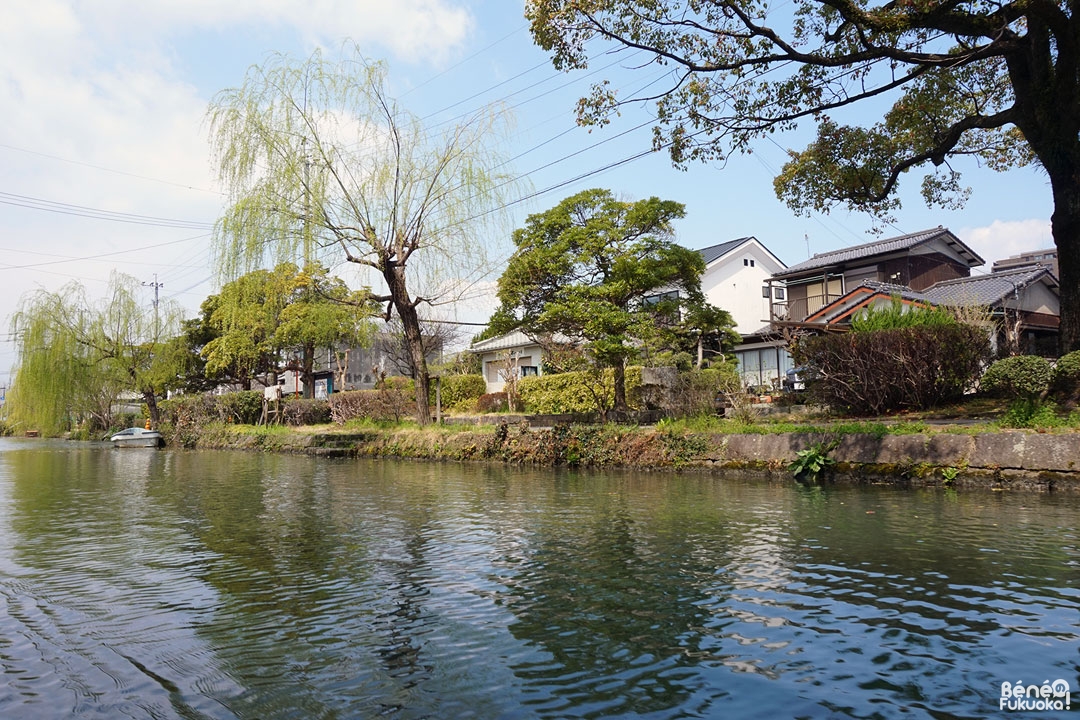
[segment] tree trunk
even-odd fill
[[[1060,295],[1060,321],[1059,352],[1063,354],[1080,349],[1080,178],[1076,172],[1050,173],[1054,199],[1054,211],[1052,217],[1052,233],[1058,252]]]
[[[395,263],[389,263],[383,274],[391,295],[391,302],[401,321],[405,340],[412,367],[415,368],[416,418],[421,425],[430,424],[429,385],[429,377],[423,345],[423,340],[418,315],[406,289],[404,269]]]
[[[617,418],[621,420],[624,419],[628,411],[626,395],[625,370],[625,360],[621,359],[613,366],[614,392],[614,408]]]
[[[315,350],[313,346],[305,346],[303,349],[302,372],[302,380],[304,384],[303,397],[309,399],[314,399],[314,374],[313,370]]]
[[[156,393],[153,391],[143,391],[142,395],[147,406],[150,417],[151,429],[156,430],[160,427],[160,411],[156,399]]]

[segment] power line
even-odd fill
[[[75,165],[86,167],[105,172],[163,184],[181,188],[225,196],[221,191],[211,190],[190,185],[106,167],[81,161],[74,160],[14,146],[8,144],[0,143],[0,147],[10,150]]]
[[[209,237],[209,233],[202,234],[185,238],[133,248],[108,252],[89,256],[74,257],[19,265],[0,265],[0,270],[37,268],[70,262],[94,260],[106,257],[129,254],[135,252],[178,244]]]
[[[212,229],[214,223],[166,218],[113,211],[38,198],[0,191],[0,203],[15,206],[74,216],[125,223],[163,227],[171,227],[189,229]]]

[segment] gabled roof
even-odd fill
[[[753,236],[747,236],[701,249],[696,251],[702,255],[706,266],[731,253],[735,250],[744,245],[753,242],[755,242],[782,268],[787,266]]]
[[[808,270],[848,264],[854,261],[911,249],[941,239],[963,258],[969,267],[981,266],[985,261],[947,229],[939,227],[914,233],[829,252],[816,254],[810,259],[792,266],[774,277],[784,277],[799,274]]]
[[[727,254],[742,245],[754,239],[751,235],[722,243],[698,250],[703,257],[706,265]]]
[[[523,331],[518,330],[474,343],[470,348],[472,352],[477,353],[504,350],[527,346],[535,346],[540,344]],[[560,333],[556,333],[552,338],[555,342],[563,344],[574,342],[571,338]]]
[[[877,298],[899,298],[904,304],[922,304],[929,305],[933,302],[923,293],[916,292],[906,286],[864,279],[862,283],[809,316],[805,321],[809,323],[815,322],[834,323],[847,318],[868,306]]]
[[[917,292],[906,286],[866,280],[840,297],[817,311],[807,318],[807,322],[832,323],[846,319],[878,298],[898,297],[903,303],[912,304],[997,307],[1009,296],[1036,282],[1046,283],[1052,291],[1058,289],[1058,281],[1049,268],[1036,266],[940,282],[922,292]]]
[[[513,331],[508,333],[480,341],[473,344],[470,349],[474,352],[484,352],[501,350],[530,345],[536,345],[535,341],[530,338],[522,331]]]
[[[1056,291],[1059,287],[1057,279],[1049,268],[1042,266],[1029,266],[1010,270],[940,282],[926,289],[923,293],[928,300],[938,304],[995,306],[1012,294],[1035,282],[1043,282]]]

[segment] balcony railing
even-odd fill
[[[820,294],[786,300],[773,300],[770,306],[770,321],[775,322],[804,322],[806,318],[840,297],[840,294]]]

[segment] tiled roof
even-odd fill
[[[469,350],[476,353],[503,350],[539,344],[537,341],[528,336],[525,332],[518,330],[474,343]],[[574,340],[558,332],[552,339],[558,343],[570,343]]]
[[[808,270],[846,264],[861,259],[907,250],[940,238],[950,244],[966,261],[972,267],[983,264],[984,260],[952,234],[949,230],[939,227],[905,235],[829,252],[815,254],[812,258],[792,266],[776,274],[776,278],[794,275]]]
[[[864,280],[857,286],[848,290],[844,295],[838,298],[811,315],[812,322],[831,322],[878,294],[898,297],[902,300],[919,303],[932,303],[924,294],[917,292],[906,286],[871,280]],[[867,289],[872,292],[866,292],[862,289]]]
[[[535,342],[522,331],[512,331],[512,332],[490,338],[474,343],[470,349],[474,352],[481,352],[501,350],[535,344]]]
[[[754,239],[753,237],[744,237],[697,250],[703,257],[706,265],[723,256],[739,246]]]
[[[924,291],[925,297],[933,303],[964,306],[972,305],[992,306],[1000,302],[1009,295],[1036,281],[1046,278],[1056,287],[1058,282],[1048,267],[1030,266],[1015,269],[937,283]]]

